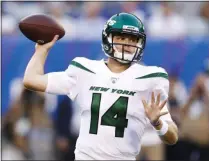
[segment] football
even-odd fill
[[[65,31],[63,27],[53,18],[47,15],[43,14],[34,14],[36,15],[31,15],[24,18],[19,22],[19,28],[22,33],[29,39],[35,42],[40,44],[44,44],[49,42],[53,39],[55,35],[59,35],[59,36],[58,40],[62,38],[65,34]]]

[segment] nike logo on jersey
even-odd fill
[[[89,90],[92,91],[96,91],[107,92],[121,94],[132,96],[135,96],[133,95],[137,92],[132,91],[117,89],[113,89],[102,87],[91,86]]]

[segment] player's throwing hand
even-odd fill
[[[162,109],[165,105],[167,101],[167,99],[160,104],[160,94],[157,95],[157,99],[155,102],[155,99],[154,92],[152,92],[151,104],[149,106],[148,103],[143,99],[142,98],[142,103],[143,103],[146,115],[152,124],[156,124],[154,123],[158,122],[159,118],[163,115],[168,114],[168,112],[161,112]]]
[[[55,35],[52,41],[48,43],[42,45],[37,43],[36,42],[35,49],[38,50],[44,50],[49,51],[58,39],[59,35]]]

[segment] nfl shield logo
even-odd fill
[[[118,79],[119,78],[111,77],[111,79],[112,83],[116,83]]]

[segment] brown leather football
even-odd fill
[[[31,15],[24,18],[20,21],[19,26],[21,32],[29,39],[40,44],[44,44],[49,42],[53,39],[55,35],[59,35],[59,36],[58,40],[62,38],[65,34],[65,31],[63,27],[53,18],[47,15],[43,14],[34,14],[36,15]]]

